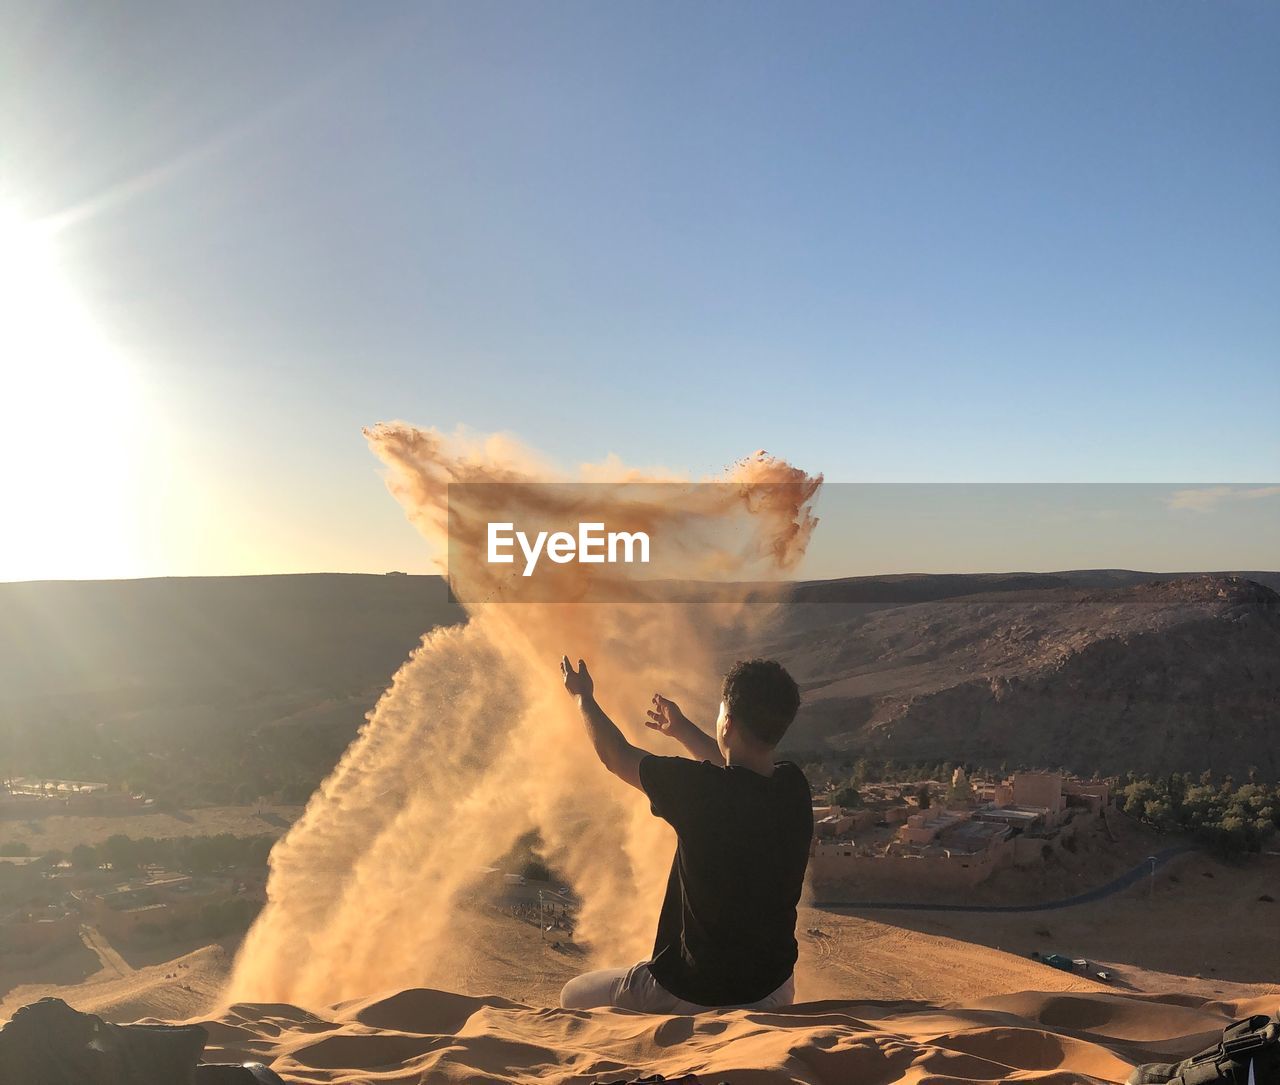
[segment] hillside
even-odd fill
[[[1280,717],[1280,597],[1269,588],[1239,577],[1206,575],[1094,590],[1068,586],[989,592],[903,606],[832,607],[837,620],[821,621],[822,607],[795,607],[782,615],[777,631],[754,646],[789,665],[806,693],[801,719],[789,739],[791,745],[908,761],[964,760],[979,764],[1061,765],[1080,772],[1213,770],[1242,778],[1253,766],[1268,780],[1280,776],[1275,738]]]
[[[1204,769],[1280,777],[1274,738],[1280,694],[1280,628],[1277,617],[1278,573],[1161,576],[1121,569],[1042,574],[903,575],[801,583],[769,629],[730,646],[726,655],[769,654],[783,659],[801,682],[807,699],[789,747],[900,760],[1061,765],[1080,771]],[[428,630],[466,618],[436,576],[314,575],[0,584],[0,772],[122,781],[185,801],[227,803],[247,787],[300,803],[329,771],[393,675]]]
[[[229,802],[238,783],[258,780],[269,791],[293,782],[300,802],[331,767],[393,675],[427,630],[463,619],[439,577],[319,574],[311,575],[0,584],[0,772],[129,781],[134,787],[183,789],[184,797]]]

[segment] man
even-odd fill
[[[807,780],[795,763],[774,760],[775,748],[798,712],[799,694],[795,681],[778,662],[760,659],[737,663],[725,676],[714,740],[690,721],[673,701],[655,693],[648,726],[680,741],[694,758],[655,756],[630,744],[595,701],[593,681],[582,659],[576,672],[566,657],[560,662],[565,686],[577,702],[598,756],[609,771],[647,795],[653,813],[669,822],[677,833],[677,844],[651,959],[626,968],[597,971],[571,979],[560,994],[564,1008],[615,1006],[652,1013],[687,1014],[718,1007],[774,1008],[794,1002],[795,924],[812,834],[811,797]]]

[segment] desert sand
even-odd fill
[[[210,1033],[210,1054],[227,1060],[268,1060],[287,1081],[409,1083],[432,1081],[587,1083],[661,1073],[671,1077],[693,1072],[706,1082],[789,1083],[1024,1081],[1054,1082],[1123,1081],[1134,1062],[1190,1052],[1209,1042],[1226,1021],[1249,1012],[1272,1012],[1275,998],[1220,1003],[1180,997],[1144,998],[1100,992],[995,994],[963,1007],[910,1000],[813,1001],[776,1012],[726,1011],[689,1017],[648,1016],[620,1010],[575,1011],[532,1007],[495,996],[471,997],[430,989],[414,989],[340,1004],[315,1014],[281,1004],[238,1004],[203,1022]]]
[[[1207,1044],[1228,1020],[1280,1008],[1280,986],[1229,983],[1230,998],[1190,992],[1182,977],[1121,966],[1130,989],[1115,990],[1085,976],[1059,972],[1022,955],[890,922],[805,907],[800,913],[799,1005],[781,1012],[724,1011],[691,1017],[646,1016],[620,1010],[570,1011],[556,1008],[559,986],[586,963],[572,952],[540,938],[536,927],[481,907],[466,912],[467,935],[441,964],[451,989],[409,988],[307,1009],[283,1003],[218,1004],[233,958],[227,948],[212,945],[164,963],[103,971],[76,987],[24,985],[10,990],[0,1005],[0,1018],[43,994],[59,995],[76,1007],[116,1020],[191,1020],[209,1029],[208,1061],[266,1061],[290,1083],[528,1082],[581,1083],[693,1072],[709,1082],[771,1083],[1031,1081],[1052,1082],[1123,1081],[1134,1062],[1183,1057]]]

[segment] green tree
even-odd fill
[[[1144,818],[1157,827],[1166,830],[1172,828],[1175,824],[1174,811],[1171,803],[1164,799],[1153,799],[1146,802],[1143,814]]]
[[[551,881],[550,871],[544,863],[536,859],[531,859],[524,863],[520,870],[521,876],[530,881]]]
[[[127,872],[134,870],[139,864],[138,850],[130,837],[122,834],[115,834],[107,839],[100,849],[100,858],[111,864],[114,871]]]
[[[849,785],[842,788],[836,792],[833,798],[834,804],[847,809],[861,808],[864,804],[860,791],[856,786]]]
[[[1124,812],[1133,817],[1140,818],[1144,816],[1147,804],[1158,799],[1158,795],[1154,786],[1150,781],[1144,779],[1136,781],[1125,788],[1123,793],[1125,797]]]
[[[1183,823],[1189,827],[1198,827],[1220,820],[1223,813],[1218,790],[1211,785],[1204,783],[1187,788],[1183,805]]]

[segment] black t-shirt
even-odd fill
[[[797,957],[796,912],[808,859],[813,825],[810,789],[803,773],[793,762],[778,762],[770,778],[739,766],[723,767],[684,758],[647,755],[639,762],[639,776],[654,813],[671,823],[679,839],[660,916],[650,971],[662,987],[680,999],[707,1006],[728,1006],[755,1002],[778,988],[792,974]]]

